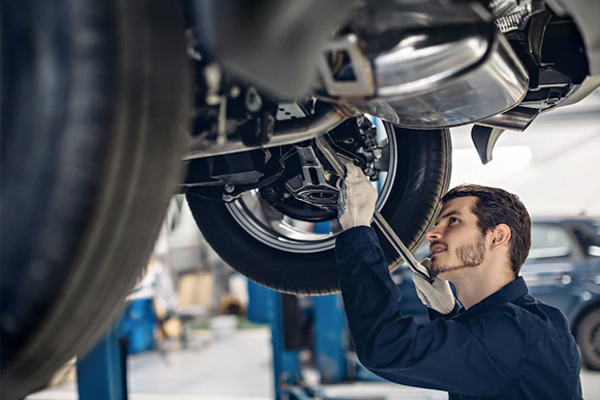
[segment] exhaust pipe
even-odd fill
[[[325,104],[314,112],[316,113],[305,118],[301,118],[276,122],[273,135],[266,144],[259,146],[247,146],[238,138],[221,143],[197,138],[192,140],[192,146],[190,150],[182,159],[185,160],[230,154],[262,148],[267,148],[293,144],[313,139],[335,128],[348,119],[354,117],[354,113],[350,108],[331,104]]]

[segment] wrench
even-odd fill
[[[397,253],[404,259],[412,270],[430,282],[434,280],[430,277],[426,268],[418,262],[378,210],[374,211],[374,221],[386,238],[394,248]],[[315,139],[316,145],[332,166],[337,174],[343,179],[346,174],[345,167],[339,158],[335,151],[323,136],[320,136]]]

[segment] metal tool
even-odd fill
[[[397,235],[378,210],[374,211],[374,221],[389,242],[394,248],[397,253],[404,259],[412,270],[430,282],[433,281],[425,267],[419,263]],[[344,165],[339,158],[335,151],[323,136],[320,136],[315,139],[316,145],[330,163],[338,175],[342,178],[346,176],[346,170]]]

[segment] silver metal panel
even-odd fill
[[[537,116],[540,112],[540,110],[531,108],[517,106],[504,113],[499,114],[477,121],[477,124],[494,128],[501,128],[516,131],[524,131]]]
[[[372,69],[370,62],[363,54],[358,45],[358,38],[353,34],[349,34],[328,43],[326,50],[319,59],[318,66],[320,73],[329,94],[335,96],[372,96],[375,92]],[[348,56],[351,62],[355,76],[355,80],[345,81],[336,80],[327,61],[327,57],[329,53],[337,53],[339,52],[345,52]]]
[[[351,23],[353,33],[337,39],[324,48],[325,55],[342,51],[348,55],[347,65],[337,71],[353,70],[353,74],[335,76],[324,55],[320,61],[321,82],[328,98],[352,105],[360,110],[404,127],[423,129],[443,128],[471,123],[506,111],[518,105],[527,93],[529,79],[526,71],[502,34],[498,31],[489,12],[475,3],[451,3],[423,0],[416,2],[394,2],[365,13]]]
[[[504,38],[498,34],[486,59],[478,65],[451,79],[445,84],[426,92],[413,95],[381,96],[360,104],[354,104],[357,108],[404,127],[420,129],[430,129],[456,126],[471,123],[508,110],[517,105],[527,93],[529,79],[526,71]],[[390,114],[391,109],[396,115]]]
[[[432,90],[481,61],[484,57],[490,45],[487,39],[475,28],[468,35],[456,28],[440,39],[439,31],[427,32],[409,36],[403,39],[390,51],[377,56],[373,60],[377,90],[376,97],[383,98],[393,98],[426,92]]]
[[[306,116],[306,114],[304,110],[300,104],[296,102],[292,102],[290,103],[279,103],[277,112],[276,116],[276,120],[279,121],[294,119],[302,118]]]

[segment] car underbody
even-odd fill
[[[433,222],[449,183],[451,164],[450,127],[473,124],[472,138],[483,164],[490,161],[494,144],[504,130],[524,131],[539,114],[580,101],[600,85],[600,3],[594,0],[425,0],[329,1],[265,0],[105,1],[101,0],[57,1],[24,0],[2,6],[1,186],[2,254],[1,397],[19,399],[46,383],[53,371],[69,358],[90,348],[117,313],[150,254],[171,194],[184,192],[197,223],[211,246],[234,268],[260,284],[294,294],[324,294],[339,291],[333,249],[339,226],[335,217],[340,178],[314,141],[322,136],[342,160],[359,165],[380,192],[377,208],[409,249],[414,249]],[[383,249],[391,269],[401,264],[402,258],[384,243]]]

